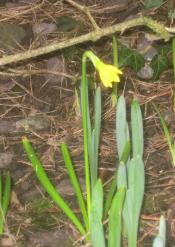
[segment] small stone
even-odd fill
[[[24,3],[27,4],[34,4],[39,0],[19,0],[19,3],[23,3],[24,5]]]
[[[36,187],[29,185],[28,186],[31,186],[31,188],[29,190],[25,191],[22,189],[26,189],[22,187],[21,190],[23,192],[20,196],[20,199],[21,201],[26,203],[27,202],[31,202],[35,199],[37,199],[41,197],[41,191],[42,193],[46,192],[44,190],[41,186],[37,186],[40,188],[38,190]],[[27,185],[26,183],[26,187],[27,187]]]
[[[151,68],[149,64],[145,64],[145,66],[140,69],[141,70],[137,72],[137,76],[141,79],[145,79],[148,80],[152,78],[154,74],[154,72],[152,68]]]
[[[0,24],[0,49],[4,49],[8,51],[13,51],[13,49],[18,48],[20,43],[22,42],[26,35],[26,32],[23,27],[20,26],[15,24],[1,23]]]
[[[32,28],[34,34],[42,34],[40,33],[44,34],[48,34],[53,33],[57,31],[57,25],[54,23],[48,23],[42,22],[44,23],[35,23]]]
[[[7,92],[5,91],[10,91],[15,85],[16,84],[12,81],[5,81],[4,83],[4,79],[3,81],[0,81],[0,93]],[[3,79],[2,77],[1,80]]]
[[[45,79],[49,82],[54,83],[63,82],[63,81],[65,78],[64,73],[65,75],[65,65],[64,58],[61,56],[56,56],[58,57],[53,57],[47,60],[46,65],[48,72],[45,76]]]
[[[1,168],[6,169],[11,165],[9,164],[11,164],[14,157],[14,153],[8,152],[4,152],[6,153],[0,153],[0,168],[3,169]]]
[[[59,229],[54,231],[55,230],[48,231],[50,230],[40,231],[35,231],[35,232],[30,234],[28,242],[27,247],[35,246],[46,247],[59,247],[57,246],[67,247],[72,246],[72,244],[70,238],[70,233],[64,229]]]
[[[63,16],[56,18],[56,23],[58,31],[59,32],[63,33],[67,32],[71,32],[76,30],[77,33],[79,33],[79,31],[83,28],[83,24],[79,21],[78,21],[75,19],[69,16]]]
[[[15,244],[12,237],[8,236],[10,237],[2,237],[0,241],[0,246],[3,247],[14,247],[15,245]]]
[[[137,45],[137,49],[139,53],[143,54],[145,61],[149,62],[152,61],[153,57],[158,54],[158,53],[157,49],[152,46],[152,41],[149,40],[146,36],[147,35],[145,35],[141,36],[138,40]]]
[[[61,181],[56,187],[56,188],[60,194],[64,197],[65,196],[70,196],[74,195],[74,190],[71,183],[69,179],[65,179]],[[85,183],[83,179],[81,178],[80,177],[79,181],[81,185],[82,189],[82,191],[85,191]]]
[[[17,3],[10,2],[6,2],[5,5],[6,8],[9,9],[13,9],[16,8],[21,6]]]
[[[31,116],[25,119],[20,120],[16,122],[16,130],[21,130],[21,131],[23,130],[27,131],[31,129],[36,130],[43,130],[48,129],[50,125],[49,124],[48,118],[47,120],[44,116]]]
[[[154,47],[150,46],[146,52],[144,54],[144,58],[145,60],[150,62],[150,60],[151,62],[154,57],[155,56],[159,53],[158,52]]]
[[[15,122],[3,120],[1,121],[0,122],[0,134],[14,133],[16,128],[15,126]]]

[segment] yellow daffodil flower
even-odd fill
[[[119,75],[123,74],[121,70],[116,67],[116,66],[103,63],[94,53],[90,51],[86,51],[84,54],[84,57],[88,57],[92,62],[94,66],[97,70],[99,72],[100,78],[102,82],[105,87],[113,87],[112,82],[120,82],[120,78]]]

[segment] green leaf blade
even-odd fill
[[[118,152],[119,160],[121,160],[123,153],[123,151],[126,145],[129,141],[129,131],[127,122],[126,117],[126,105],[125,100],[123,95],[121,95],[118,100],[118,103],[116,109],[116,136]]]
[[[124,212],[124,222],[126,226],[128,238],[128,246],[131,247],[135,247],[137,244],[137,238],[139,221],[140,213],[143,201],[144,191],[145,180],[144,169],[144,165],[142,160],[140,156],[138,154],[137,156],[130,160],[129,164],[128,165],[128,189],[126,193],[126,196],[124,208],[123,214]]]
[[[144,143],[143,138],[143,123],[141,110],[139,104],[136,100],[133,100],[131,107],[131,118],[132,136],[132,141],[133,157],[134,157],[138,155],[143,156],[143,147]]]
[[[31,162],[33,168],[38,179],[42,185],[43,187],[53,200],[63,211],[76,227],[83,236],[86,232],[84,228],[81,223],[73,212],[68,205],[56,190],[49,179],[41,163],[32,147],[32,146],[29,141],[25,136],[22,140],[23,146],[28,157]]]
[[[121,247],[121,242],[122,224],[122,209],[125,196],[126,189],[124,186],[123,188],[121,187],[118,191],[114,197],[109,214],[109,228],[108,243],[108,247]]]
[[[64,161],[65,166],[67,170],[70,180],[76,195],[79,206],[81,210],[84,222],[86,226],[86,230],[88,231],[89,227],[89,222],[87,213],[81,188],[74,170],[70,156],[67,146],[65,143],[62,143],[61,145],[61,149]]]
[[[105,247],[105,240],[103,226],[102,222],[103,210],[103,189],[102,184],[100,178],[95,184],[92,191],[92,198],[91,202],[92,202],[90,213],[90,230],[91,242],[93,247]]]
[[[159,228],[159,232],[155,239],[154,238],[153,247],[165,247],[166,245],[166,222],[164,216],[162,216],[160,217]]]

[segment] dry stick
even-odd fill
[[[83,6],[77,3],[72,0],[66,0],[66,2],[67,2],[72,5],[72,6],[77,8],[77,9],[81,11],[85,14],[86,14],[89,19],[95,30],[100,28],[95,21],[93,17],[90,12],[89,8],[85,6]]]
[[[37,57],[41,55],[47,54],[55,51],[85,42],[89,41],[93,41],[94,42],[100,39],[101,37],[110,35],[116,33],[114,32],[119,32],[123,33],[126,29],[131,28],[137,26],[146,26],[150,28],[151,29],[163,39],[167,41],[172,37],[170,33],[165,29],[164,25],[157,22],[148,17],[140,17],[135,19],[126,21],[115,25],[99,29],[91,32],[87,34],[64,41],[60,42],[59,41],[53,44],[48,45],[37,49],[31,50],[29,50],[25,52],[18,53],[14,55],[11,55],[0,58],[0,66],[1,66],[21,61],[28,59]]]
[[[29,9],[27,5],[27,9],[26,10],[26,6],[18,8],[18,10],[17,12],[14,7],[14,9],[11,9],[8,11],[13,13],[11,15],[9,14],[10,15],[6,14],[8,15],[4,15],[8,17],[3,17],[3,14],[0,20],[0,22],[8,21],[8,20],[13,18],[13,19],[25,14],[26,14],[39,8],[41,8],[44,3],[44,1],[41,2],[41,3],[35,6],[34,4],[30,4],[29,6],[31,6]]]

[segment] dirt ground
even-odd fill
[[[84,171],[83,164],[82,131],[81,118],[77,95],[81,78],[81,58],[84,51],[88,49],[92,50],[105,61],[111,63],[112,59],[111,37],[106,37],[94,43],[88,42],[29,60],[1,67],[0,76],[0,170],[10,170],[12,178],[12,197],[7,217],[5,233],[2,237],[0,246],[5,247],[10,246],[29,247],[84,246],[83,241],[71,224],[45,193],[35,176],[22,146],[21,140],[22,136],[27,135],[41,159],[49,177],[63,196],[77,212],[78,210],[58,146],[63,140],[69,147],[77,173],[81,179],[83,188],[84,184],[83,175]],[[153,239],[156,234],[160,215],[164,214],[166,218],[168,246],[175,247],[175,199],[174,195],[175,181],[175,172],[168,147],[157,115],[151,103],[156,103],[165,119],[173,137],[175,132],[175,115],[172,105],[173,80],[172,53],[170,49],[167,54],[168,62],[165,70],[161,72],[158,79],[141,76],[129,66],[124,67],[122,79],[118,89],[118,94],[124,94],[129,109],[133,97],[137,98],[141,104],[144,122],[144,140],[145,144],[144,157],[146,180],[145,196],[141,216],[141,222],[138,242],[138,246],[152,246]],[[19,26],[23,38],[8,44],[7,40],[17,39],[18,35],[0,41],[0,49],[1,57],[7,54],[14,54],[20,51],[31,50],[42,46],[90,32],[93,28],[86,15],[65,1],[36,1],[8,1],[0,2],[0,28],[10,33],[5,25],[15,25],[11,27],[16,33]],[[166,27],[173,26],[173,17],[167,18],[170,10],[174,11],[174,1],[166,1],[160,6],[146,9],[143,1],[127,0],[123,1],[113,0],[108,1],[98,0],[94,1],[86,0],[76,2],[90,6],[94,11],[93,16],[100,27],[109,26],[137,16],[146,15],[164,23]],[[115,107],[111,107],[111,90],[102,87],[103,101],[103,114],[99,173],[103,181],[108,181],[114,173],[117,162],[115,132]],[[127,42],[132,49],[138,49],[138,45],[142,44],[144,35],[152,31],[144,27],[136,27],[115,36],[122,42]],[[147,45],[153,47],[157,45],[163,47],[168,44],[161,40],[155,40]],[[89,65],[94,81],[99,79]]]

